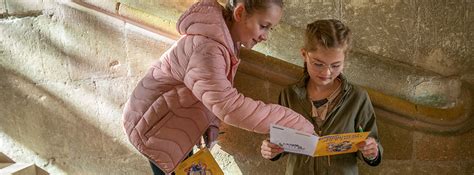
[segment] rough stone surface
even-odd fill
[[[6,5],[6,0],[0,0],[0,15],[6,14],[7,10],[5,9],[7,9],[5,5]]]
[[[354,83],[365,87],[369,87],[377,90],[385,94],[395,96],[410,101],[414,103],[428,106],[448,108],[457,105],[461,96],[461,83],[459,79],[455,77],[443,78],[432,72],[428,72],[422,69],[412,67],[408,65],[390,60],[379,60],[377,56],[357,53],[349,54],[349,58],[345,62],[345,67],[344,74]]]
[[[8,14],[11,15],[26,15],[31,13],[35,13],[43,10],[46,9],[52,8],[54,6],[55,2],[54,0],[2,0],[1,2],[5,1],[6,9],[8,10]]]
[[[473,14],[468,12],[474,7],[473,2],[460,0],[447,2],[411,1],[374,1],[362,0],[356,1],[338,0],[336,1],[285,1],[284,14],[281,22],[271,34],[272,39],[263,44],[257,45],[256,50],[301,66],[302,64],[298,51],[302,44],[301,40],[305,25],[317,19],[337,18],[341,20],[351,27],[353,35],[354,50],[358,52],[369,52],[380,56],[385,59],[390,59],[435,72],[443,76],[463,76],[474,67],[474,61],[468,58],[472,57],[473,35]],[[147,0],[143,1],[121,0],[120,2],[148,13],[171,20],[176,19],[193,1],[187,0],[176,3],[165,1],[158,1]],[[472,72],[467,73],[472,76]]]
[[[415,141],[414,144],[414,149],[416,153],[415,157],[417,160],[430,161],[451,161],[455,160],[466,161],[472,161],[474,158],[474,151],[471,149],[469,149],[470,145],[474,144],[474,135],[472,131],[467,133],[455,136],[449,135],[434,135],[423,133],[415,133],[414,136]]]
[[[412,102],[439,108],[448,108],[457,105],[460,92],[460,86],[446,85],[446,81],[440,84],[428,82],[414,94],[411,90],[427,79],[426,74],[430,75],[429,79],[441,79],[450,76],[448,82],[459,81],[461,78],[472,83],[472,69],[474,69],[474,62],[470,57],[470,47],[472,35],[469,29],[472,29],[472,14],[467,12],[472,8],[472,3],[463,1],[444,3],[389,1],[340,1],[312,1],[308,2],[294,1],[285,1],[283,21],[269,34],[269,40],[256,46],[255,50],[274,57],[299,65],[303,64],[299,50],[302,44],[305,25],[317,19],[335,18],[340,19],[350,26],[353,32],[354,52],[367,54],[371,57],[370,61],[356,57],[350,58],[350,61],[359,63],[345,70],[349,72],[357,72],[374,75],[375,79],[366,79],[353,76],[352,81],[358,84],[367,85],[386,94],[403,98]],[[175,31],[173,23],[179,16],[192,2],[187,0],[177,4],[167,1],[145,1],[121,0],[122,5],[159,17],[160,20],[146,19],[143,23],[159,24],[162,29]],[[387,74],[386,67],[390,67],[388,73],[394,73],[393,69],[403,73],[408,71],[411,76],[399,76],[399,74],[391,74],[384,77],[390,77],[383,81],[379,81],[378,71]],[[441,28],[446,28],[446,32],[458,35],[453,41],[446,41],[449,37],[440,37],[438,30],[445,30]],[[137,16],[132,12],[123,11],[124,15],[133,18],[147,18],[142,15]],[[443,13],[437,14],[431,19],[429,15],[439,10]],[[428,50],[434,51],[426,56],[423,50]],[[447,22],[430,22],[438,19],[443,20]],[[452,11],[457,11],[452,16],[448,14]],[[383,82],[389,82],[392,86],[388,86]],[[412,70],[418,70],[414,75]],[[371,69],[363,69],[367,66]],[[443,89],[438,91],[432,89]]]
[[[384,160],[411,160],[414,154],[414,150],[413,146],[414,140],[413,135],[413,131],[402,126],[398,126],[386,121],[380,119],[384,116],[379,115],[377,118],[377,124],[379,132],[380,142],[381,140],[384,150]]]
[[[461,96],[461,90],[462,82],[457,79],[452,79],[433,77],[435,78],[427,77],[425,79],[413,88],[413,95],[415,98],[413,101],[418,104],[422,104],[435,106],[447,108],[448,107],[452,107],[456,105],[456,103]],[[447,95],[440,95],[445,94]]]
[[[347,0],[343,2],[344,15],[342,19],[346,20],[349,27],[352,28],[353,36],[354,50],[373,53],[391,59],[403,62],[407,60],[411,60],[417,51],[416,44],[419,40],[416,28],[418,24],[416,10],[418,6],[411,2],[399,1],[369,1],[365,0],[361,1],[349,1]]]
[[[365,164],[360,161],[358,161],[359,169],[359,174],[370,175],[391,175],[408,174],[406,175],[414,174],[414,169],[417,169],[413,165],[412,161],[406,161],[390,160],[384,159],[382,163],[378,166],[376,167],[372,167]]]
[[[17,161],[34,163],[53,174],[126,174],[130,172],[136,174],[148,174],[150,170],[146,162],[127,141],[122,128],[121,114],[123,106],[130,93],[130,87],[135,85],[137,80],[127,77],[128,62],[126,64],[126,50],[124,38],[123,23],[115,23],[109,18],[105,21],[97,22],[103,18],[84,15],[78,11],[59,6],[53,13],[38,16],[12,19],[1,19],[0,24],[0,48],[1,84],[0,103],[3,116],[0,126],[2,144],[0,150]]]
[[[328,1],[305,1],[307,2],[299,1],[292,1],[288,0],[284,2],[284,15],[282,19],[283,22],[288,24],[302,29],[306,28],[307,24],[312,22],[312,20],[324,18],[335,18],[337,19],[341,17],[341,13],[342,11],[341,7],[342,0]],[[298,34],[297,32],[294,33]]]
[[[123,106],[132,90],[148,68],[173,43],[168,39],[137,30],[118,20],[100,15],[92,15],[62,6],[55,5],[52,9],[46,10],[39,16],[0,18],[0,144],[0,151],[19,162],[35,163],[52,174],[151,174],[148,162],[129,143],[123,131],[121,115]],[[449,3],[425,6],[431,10],[417,8],[420,4],[429,2],[381,1],[360,0],[356,1],[324,1],[287,2],[287,14],[282,25],[271,34],[272,40],[258,49],[282,58],[291,58],[300,62],[299,53],[285,49],[299,50],[296,44],[300,41],[303,22],[310,21],[299,10],[302,5],[312,19],[326,15],[342,18],[350,22],[358,32],[356,45],[363,54],[350,55],[346,71],[356,83],[378,88],[401,96],[415,92],[416,85],[435,92],[437,87],[456,96],[457,76],[444,77],[439,75],[452,74],[451,70],[434,70],[445,64],[451,69],[468,70],[461,76],[463,80],[472,80],[472,47],[472,38],[472,13],[466,13],[466,9],[472,10],[472,1],[461,1],[456,5]],[[458,135],[440,135],[417,131],[409,126],[400,126],[379,116],[377,122],[385,154],[382,164],[377,167],[370,167],[360,162],[360,174],[474,174],[474,153],[471,148],[474,143],[474,129]],[[273,162],[262,159],[259,148],[262,141],[266,136],[223,125],[219,145],[211,151],[226,174],[284,174],[286,159]],[[235,81],[236,87],[247,96],[269,102],[275,102],[282,86],[239,72]],[[431,38],[430,29],[436,30],[440,36],[433,39],[434,43],[420,50],[423,38]],[[156,1],[122,1],[137,8]],[[441,10],[443,14],[453,13],[453,17],[460,18],[462,25],[449,17],[433,14],[435,9]],[[434,25],[459,25],[464,29],[448,26],[441,30]],[[448,40],[449,36],[441,36],[440,31],[446,31],[454,40]],[[432,58],[424,57],[433,50],[437,50]],[[36,9],[26,5],[19,10]],[[421,81],[435,76],[435,81]],[[410,32],[423,29],[424,34]],[[6,0],[20,4],[26,1]],[[182,11],[181,6],[176,5],[176,11]],[[438,23],[431,23],[430,20],[442,20]],[[459,53],[452,52],[456,48],[460,49]],[[421,95],[429,91],[420,90]],[[368,30],[363,33],[364,25]],[[385,15],[387,21],[382,20]]]
[[[468,42],[474,39],[471,34],[472,28],[473,17],[469,10],[472,9],[473,3],[468,1],[442,1],[434,2],[420,1],[415,4],[416,7],[425,7],[423,8],[419,8],[417,16],[419,19],[418,27],[420,41],[419,39],[417,48],[419,52],[415,59],[412,60],[415,64],[426,69],[436,71],[445,76],[462,74],[466,71],[472,69],[472,63],[470,68],[467,67],[470,59],[472,61],[472,49],[473,45]]]
[[[464,170],[465,170],[464,173],[467,174],[474,174],[474,161],[470,160],[472,161],[466,161],[460,164],[462,165]]]
[[[64,46],[64,53],[69,56],[69,68],[71,71],[71,79],[76,80],[84,79],[92,77],[113,77],[124,76],[127,72],[125,68],[127,67],[126,60],[126,52],[123,30],[124,23],[116,20],[107,20],[107,16],[94,16],[87,15],[82,12],[64,9],[62,19],[67,27],[61,32]],[[78,23],[75,21],[84,21],[84,23]],[[73,20],[65,20],[65,18],[70,18]]]
[[[147,71],[151,64],[159,60],[162,53],[163,53],[169,48],[172,43],[166,42],[156,42],[158,38],[149,38],[150,35],[155,36],[159,36],[156,34],[151,34],[146,36],[142,34],[133,31],[127,30],[126,34],[129,39],[126,40],[126,44],[128,52],[127,53],[127,57],[129,64],[128,74],[131,76],[140,76],[144,75],[146,71]],[[138,28],[127,25],[130,28]]]
[[[416,167],[412,173],[413,174],[438,174],[442,175],[457,174],[465,174],[466,171],[462,168],[462,166],[459,162],[447,161],[422,161],[424,162],[415,161],[412,166]]]
[[[257,50],[262,53],[268,55],[285,60],[286,61],[298,65],[303,65],[303,60],[300,51],[303,45],[303,39],[304,29],[300,28],[290,25],[283,23],[278,25],[269,33],[268,40],[262,43],[257,44],[254,48],[254,50]]]

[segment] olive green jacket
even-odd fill
[[[312,111],[311,101],[307,98],[306,85],[309,77],[305,76],[301,81],[284,89],[280,94],[279,103],[292,109],[306,117],[315,127],[315,131],[321,136],[333,134],[348,133],[357,132],[360,125],[366,131],[370,131],[369,137],[373,137],[377,140],[379,147],[379,155],[375,161],[369,161],[363,158],[360,152],[337,155],[318,157],[314,157],[298,154],[289,154],[286,170],[286,175],[321,175],[358,174],[357,157],[372,166],[378,165],[381,161],[383,149],[378,139],[378,135],[374,110],[368,95],[366,91],[360,87],[350,84],[341,73],[339,77],[342,81],[342,98],[328,114],[322,126],[317,126],[316,121],[312,116]],[[278,157],[271,160],[279,159]]]

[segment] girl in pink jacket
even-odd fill
[[[204,134],[207,147],[217,138],[219,124],[221,120],[230,125],[259,133],[269,133],[270,124],[277,124],[310,133],[314,133],[313,125],[302,116],[288,108],[273,104],[267,104],[244,96],[233,87],[233,80],[240,61],[239,57],[239,50],[241,46],[250,49],[256,44],[267,39],[269,30],[280,21],[282,13],[282,0],[230,0],[225,8],[213,0],[202,0],[188,9],[180,18],[177,23],[177,30],[183,36],[154,63],[134,90],[124,109],[124,127],[131,143],[154,164],[167,173],[171,173],[180,162],[184,160],[191,151],[194,145],[199,142]]]

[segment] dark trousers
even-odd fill
[[[154,175],[166,175],[166,173],[164,172],[153,163],[151,161],[149,162],[150,164]],[[192,150],[184,160],[188,159],[187,158],[192,156],[193,155],[193,151]],[[173,171],[172,175],[176,174]]]

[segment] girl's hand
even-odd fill
[[[272,143],[267,139],[263,141],[261,147],[261,151],[262,157],[264,157],[266,159],[271,159],[278,155],[279,154],[285,151],[284,150],[284,149],[275,144]]]
[[[376,158],[377,158],[379,150],[378,149],[378,144],[373,137],[368,137],[366,140],[357,144],[359,150],[365,158],[369,160],[373,160]]]

